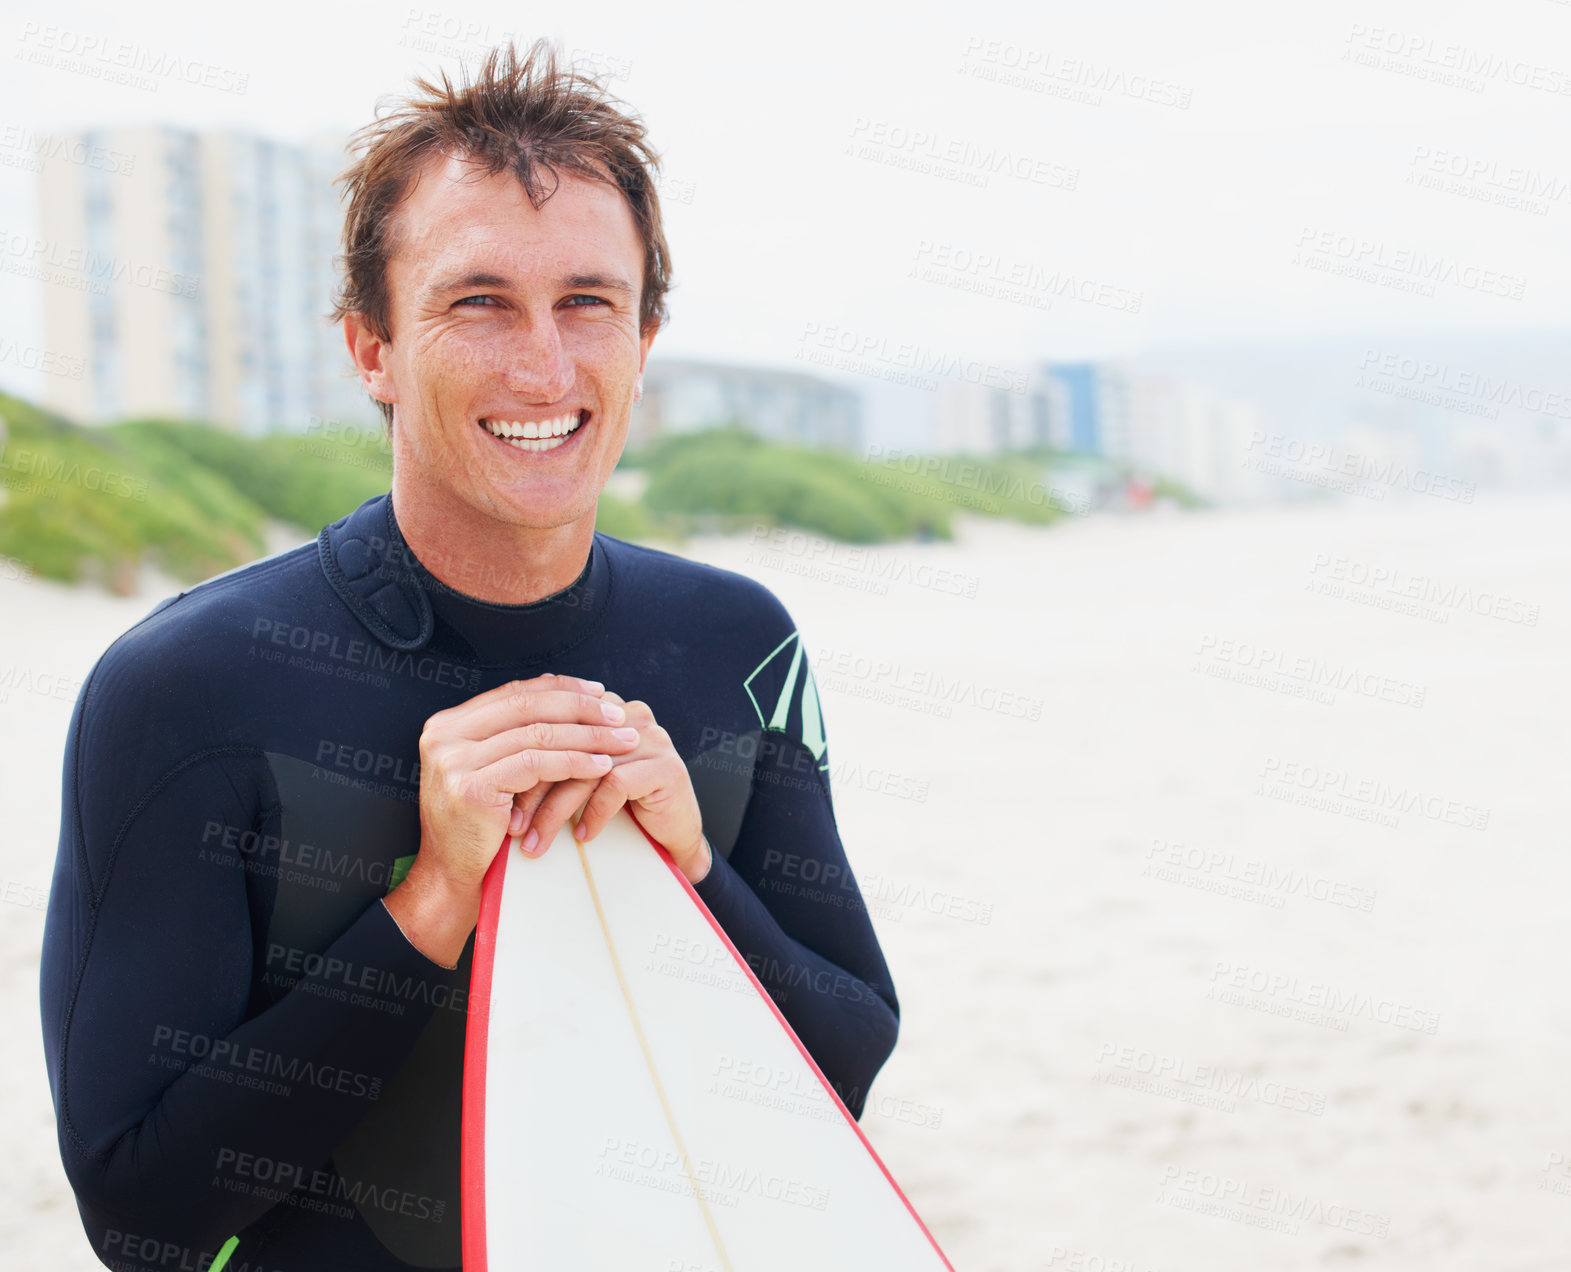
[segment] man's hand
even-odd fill
[[[420,737],[420,850],[406,878],[385,898],[389,910],[410,942],[435,962],[454,967],[478,917],[482,879],[514,822],[523,823],[514,800],[544,783],[600,778],[612,770],[615,758],[630,754],[640,745],[638,729],[618,725],[624,708],[602,701],[603,686],[573,677],[544,675],[505,684],[430,717]]]
[[[583,808],[575,834],[586,842],[598,834],[624,804],[632,804],[639,824],[668,851],[688,882],[696,883],[706,875],[712,863],[712,853],[703,834],[701,813],[689,774],[666,731],[655,720],[651,709],[643,701],[626,702],[608,689],[603,700],[624,707],[628,724],[639,731],[637,748],[614,757],[612,770],[603,776],[570,779],[552,784],[535,803],[533,791],[523,800],[531,805],[529,829],[521,844],[532,856],[546,849],[575,810]]]

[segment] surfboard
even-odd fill
[[[527,858],[512,841],[499,852],[486,876],[474,948],[463,1083],[461,1241],[466,1272],[508,1272],[571,1268],[578,1272],[798,1272],[805,1267],[954,1272],[932,1236],[761,984],[670,858],[624,807],[589,845],[579,844],[569,823],[541,857]]]

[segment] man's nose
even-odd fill
[[[556,402],[571,389],[575,380],[575,367],[560,334],[554,312],[530,315],[511,325],[502,353],[504,381],[507,389],[543,403]]]

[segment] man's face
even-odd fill
[[[395,402],[393,445],[402,483],[511,526],[549,529],[589,516],[624,447],[635,387],[655,332],[640,333],[638,318],[644,252],[631,212],[617,189],[564,172],[557,189],[537,211],[511,173],[488,174],[457,159],[434,159],[396,214],[388,272],[392,342],[382,347],[382,397]],[[543,423],[555,435],[530,438]]]

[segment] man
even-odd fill
[[[459,1132],[465,996],[482,877],[509,832],[539,853],[576,809],[591,838],[625,802],[692,883],[855,1115],[896,1039],[899,1004],[835,829],[818,697],[794,623],[774,595],[750,579],[594,533],[595,503],[621,452],[644,364],[663,316],[668,260],[643,126],[558,64],[543,41],[520,63],[510,49],[490,56],[472,84],[431,86],[368,129],[347,181],[345,281],[338,314],[364,385],[388,418],[394,457],[393,490],[324,529],[317,543],[237,570],[163,603],[109,648],[84,686],[68,735],[61,837],[41,969],[45,1040],[63,1160],[96,1254],[120,1268],[382,1269],[459,1267]]]

